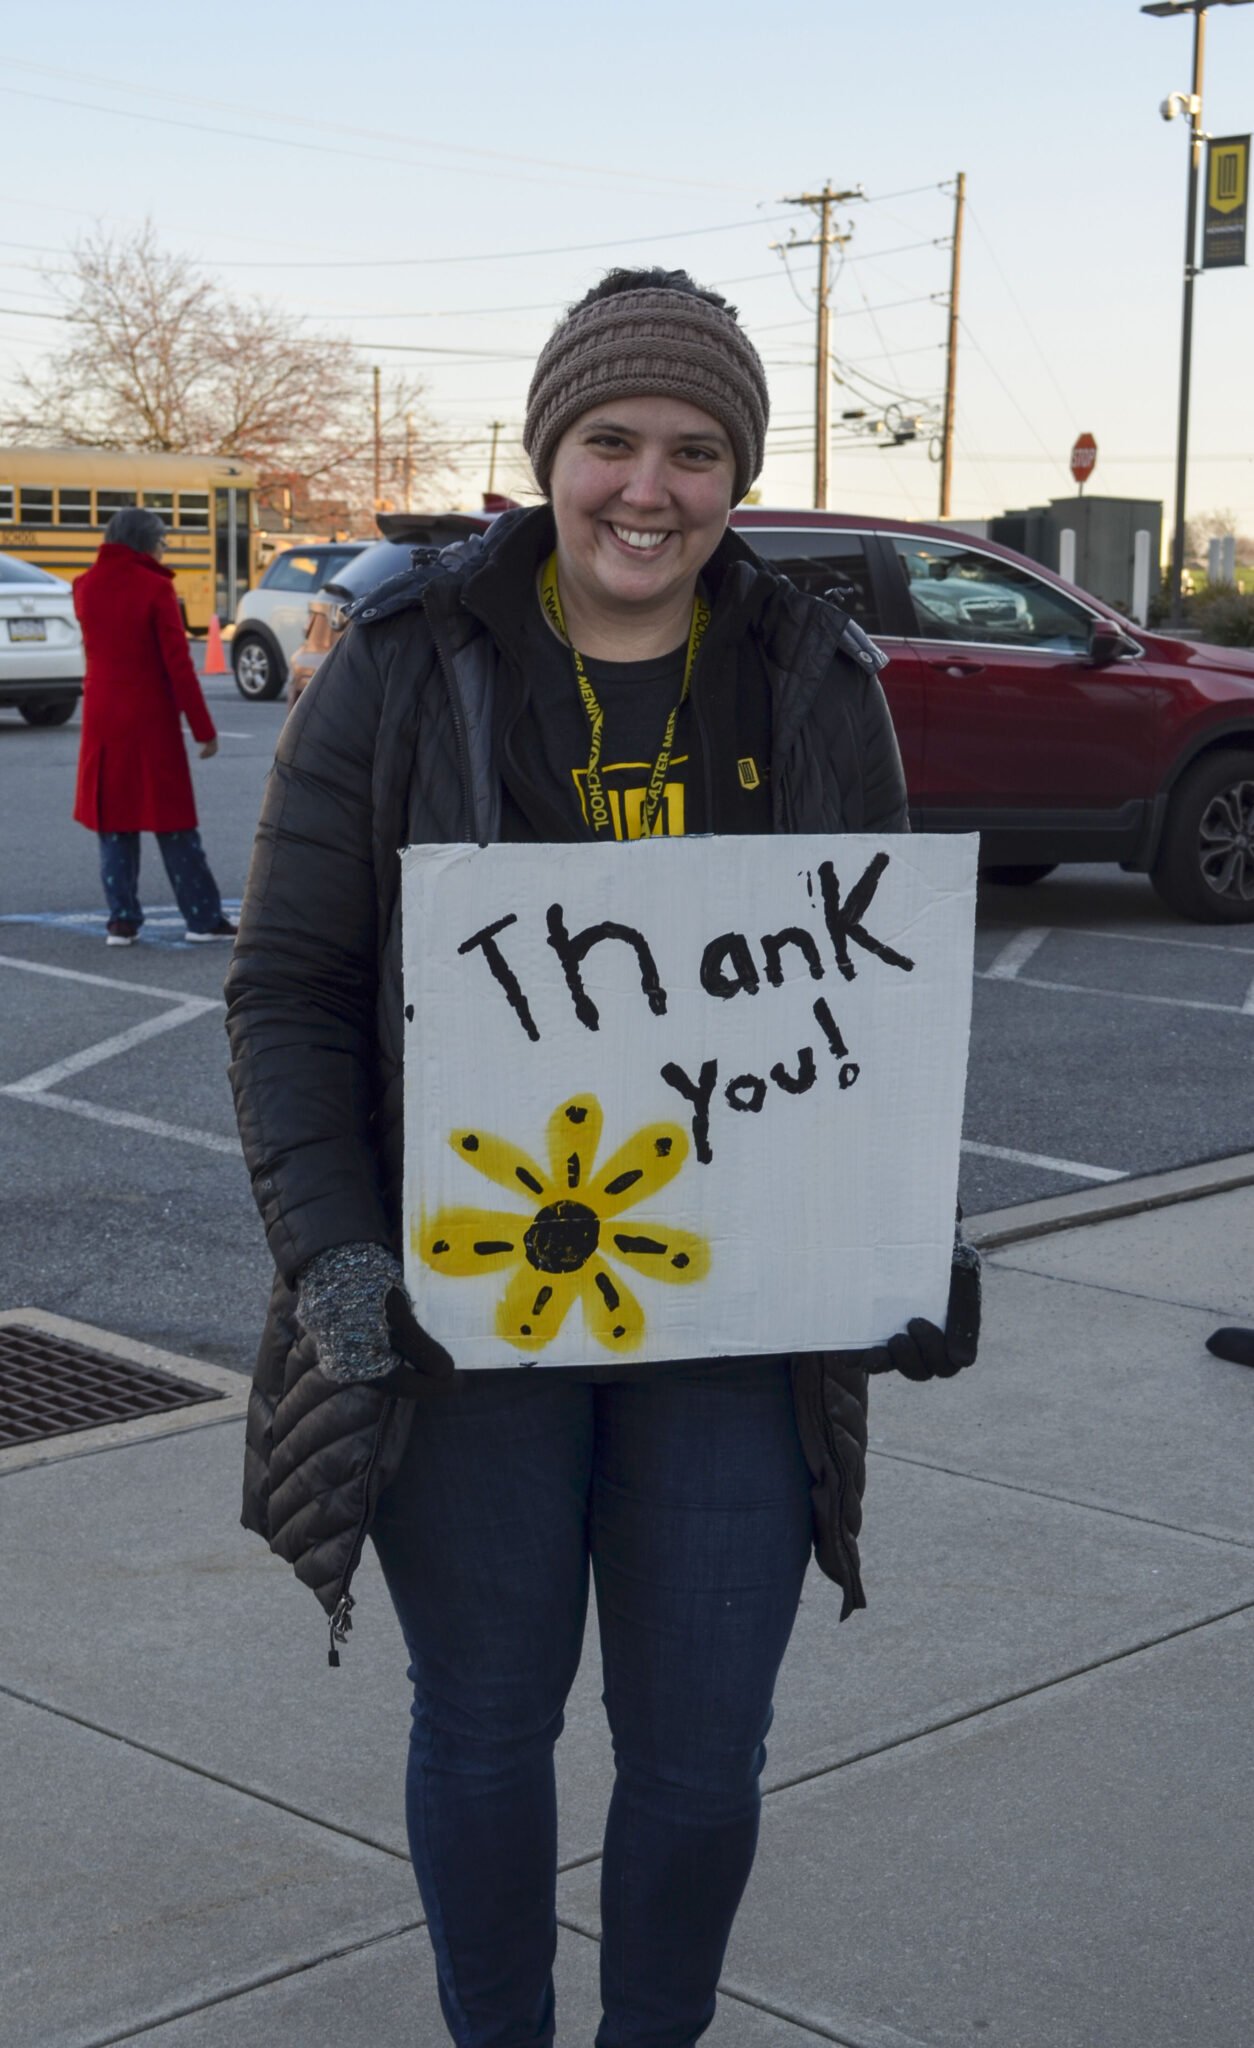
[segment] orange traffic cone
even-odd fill
[[[220,624],[217,616],[213,614],[209,624],[206,655],[202,673],[207,676],[217,676],[229,674],[229,669],[225,654]]]

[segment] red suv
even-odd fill
[[[1254,652],[1187,642],[1137,627],[1103,603],[1005,547],[946,528],[878,518],[750,508],[734,513],[733,523],[758,552],[805,589],[829,595],[853,614],[891,658],[883,680],[899,739],[916,830],[979,830],[984,873],[1002,881],[1035,882],[1061,862],[1111,861],[1148,874],[1161,897],[1183,917],[1214,923],[1254,920]]]
[[[1185,642],[1137,628],[1110,607],[1007,548],[945,528],[877,518],[751,507],[731,517],[756,551],[808,592],[829,596],[857,619],[891,658],[883,679],[901,747],[915,829],[980,831],[983,874],[994,880],[1023,884],[1039,880],[1061,862],[1111,862],[1148,874],[1162,898],[1183,917],[1215,923],[1254,920],[1254,653]],[[480,515],[451,515],[441,521],[396,515],[388,521],[390,538],[359,554],[314,605],[305,645],[293,659],[293,680],[306,682],[341,629],[343,605],[408,563],[408,543],[470,532],[491,523]]]

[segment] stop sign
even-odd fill
[[[1093,434],[1085,432],[1079,435],[1074,444],[1070,459],[1071,472],[1077,484],[1082,485],[1087,481],[1095,466],[1097,455],[1097,445]]]

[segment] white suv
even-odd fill
[[[81,633],[74,611],[70,584],[21,559],[0,554],[0,706],[16,706],[24,720],[32,726],[58,726],[73,716],[82,689],[85,663]]]
[[[361,541],[293,548],[275,556],[258,585],[244,594],[237,608],[230,654],[237,688],[244,697],[257,702],[278,697],[287,679],[289,660],[303,638],[310,598],[371,542]]]

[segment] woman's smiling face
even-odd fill
[[[563,434],[552,463],[550,493],[558,535],[559,568],[564,601],[573,600],[583,612],[616,618],[633,611],[663,612],[690,600],[700,571],[724,534],[732,502],[734,455],[728,434],[712,417],[688,402],[664,397],[616,398],[584,414]]]

